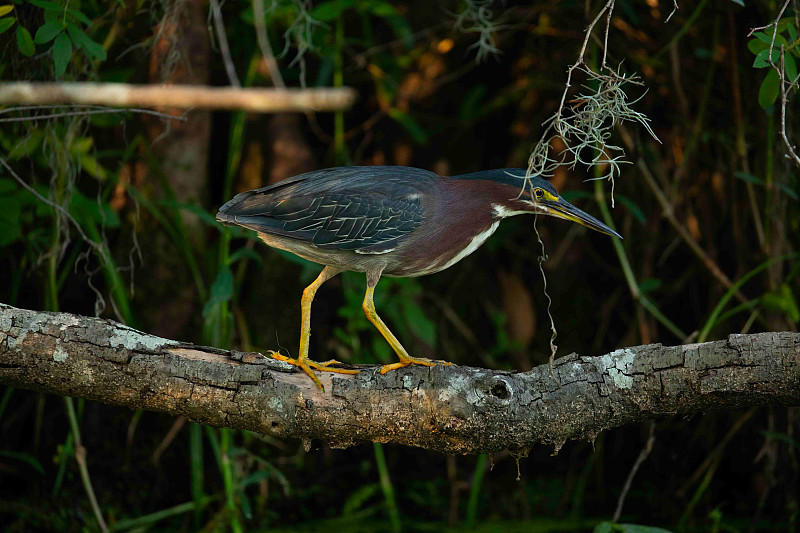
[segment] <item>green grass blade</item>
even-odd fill
[[[476,522],[478,511],[478,500],[481,486],[486,470],[486,465],[488,458],[487,454],[480,454],[477,459],[468,501],[466,520],[466,527],[473,528]]]
[[[387,511],[391,522],[392,531],[397,532],[401,531],[401,524],[399,510],[396,501],[394,488],[391,481],[382,444],[375,442],[373,444],[375,457],[379,475],[381,488],[383,492]]]

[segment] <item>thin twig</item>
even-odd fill
[[[280,88],[285,88],[286,86],[281,74],[280,70],[269,41],[265,18],[266,17],[263,4],[263,0],[253,0],[254,22],[256,30],[257,39],[264,61],[274,85]]]
[[[665,20],[666,24],[678,10],[679,8],[677,2],[677,0],[673,0],[673,8],[671,12]]]
[[[728,290],[732,287],[733,283],[678,220],[673,207],[657,183],[644,158],[640,156],[637,160],[638,165],[646,183],[653,193],[662,210],[662,214],[670,223],[684,241],[712,275]],[[634,143],[632,137],[622,124],[619,129],[624,142],[630,151],[634,149]],[[734,294],[739,301],[746,302],[750,300],[738,290]]]
[[[4,118],[0,118],[0,123],[4,123],[34,121],[57,118],[71,117],[85,115],[105,114],[110,113],[124,113],[131,112],[151,115],[166,119],[185,122],[188,119],[183,115],[177,116],[150,110],[126,108],[127,109],[106,108],[101,109],[92,109],[81,111],[77,111],[57,113],[53,113],[42,115],[34,115],[22,117]],[[0,113],[11,111],[17,111],[25,109],[35,109],[39,107],[45,107],[49,108],[65,106],[55,105],[53,106],[23,106],[6,110],[0,111]],[[95,106],[77,106],[80,107],[97,107]]]
[[[572,72],[576,69],[585,64],[584,59],[586,48],[593,29],[596,24],[607,10],[613,10],[615,0],[608,0],[608,1],[585,30],[586,32],[577,60],[569,69],[564,91],[562,95],[556,116],[556,120],[561,120],[561,112],[564,107],[564,105],[568,91],[571,87]]]
[[[57,211],[67,219],[76,229],[84,241],[92,247],[99,256],[103,257],[102,245],[89,238],[84,232],[80,225],[64,207],[44,197],[22,179],[13,169],[1,155],[0,158],[0,166],[3,166],[9,173],[20,185],[31,193],[39,200]]]
[[[235,66],[233,62],[229,47],[219,3],[217,0],[209,0],[213,16],[215,29],[217,34],[220,49],[225,67],[231,86],[239,88],[241,84],[236,73]]]
[[[547,290],[547,281],[544,269],[543,264],[548,258],[546,253],[544,244],[539,233],[537,226],[538,215],[534,215],[534,219],[533,228],[539,244],[541,248],[541,254],[538,260],[538,264],[543,280],[543,292],[547,300],[547,306],[546,310],[550,321],[551,335],[549,343],[550,348],[549,367],[550,376],[557,381],[561,388],[561,383],[555,375],[553,369],[553,365],[557,349],[555,342],[557,336],[557,332],[553,316],[551,311],[552,299]]]
[[[654,431],[655,427],[655,421],[651,420],[649,423],[649,433],[648,438],[644,446],[631,469],[618,499],[617,506],[611,521],[616,523],[619,519],[622,511],[627,494],[631,488],[632,482],[639,468],[647,458],[651,452],[655,441]]]
[[[77,417],[74,407],[74,403],[71,397],[67,396],[64,398],[71,429],[73,435],[75,458],[78,465],[82,482],[99,527],[103,532],[107,532],[108,528],[103,517],[101,510],[94,492],[86,460],[86,450],[82,443]]]
[[[793,80],[789,83],[786,82],[785,75],[785,50],[782,44],[781,49],[779,76],[781,91],[781,104],[780,108],[781,128],[781,136],[788,151],[788,154],[796,166],[800,168],[800,157],[795,150],[786,133],[786,108],[788,100],[788,94],[791,89],[797,86],[798,81],[800,74]]]

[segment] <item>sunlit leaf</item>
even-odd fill
[[[765,294],[761,299],[762,304],[769,309],[785,313],[789,318],[795,322],[800,321],[800,309],[798,306],[791,287],[787,284],[782,284],[776,291]]]
[[[76,155],[86,153],[90,150],[94,143],[93,137],[79,137],[72,142],[70,146],[70,152]]]
[[[1,19],[0,20],[0,34],[4,33],[6,31],[11,27],[12,27],[16,20],[15,17],[6,17]]]
[[[101,181],[106,180],[108,174],[106,169],[98,162],[96,158],[88,154],[80,156],[79,160],[82,168],[85,171],[93,177]]]
[[[9,13],[13,10],[13,6],[11,5],[4,5],[0,6],[0,16],[3,16]]]

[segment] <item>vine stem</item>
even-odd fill
[[[74,440],[74,450],[75,458],[79,468],[80,476],[94,514],[100,528],[105,533],[108,529],[99,506],[90,477],[86,460],[86,448],[83,446],[79,427],[73,399],[67,395],[64,399],[71,429]]]

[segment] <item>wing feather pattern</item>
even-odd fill
[[[222,207],[216,217],[223,223],[240,225],[261,232],[306,241],[324,249],[350,250],[365,254],[379,254],[391,251],[423,222],[424,210],[420,200],[421,195],[435,187],[438,176],[428,171],[407,167],[342,167],[312,172],[291,178],[270,186],[240,194]]]

